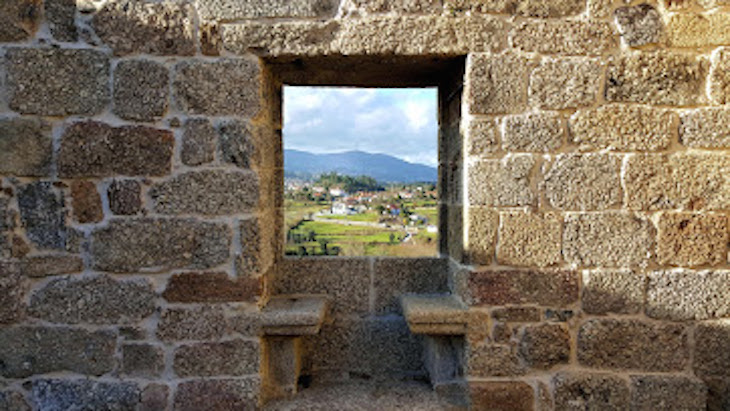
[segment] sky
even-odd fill
[[[284,90],[284,148],[319,153],[331,153],[356,150],[372,153],[388,154],[410,162],[437,166],[438,123],[437,118],[437,92],[436,88],[422,89],[380,89],[313,87],[298,87],[286,86]]]

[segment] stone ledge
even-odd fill
[[[413,295],[402,297],[401,302],[405,318],[412,333],[416,334],[439,335],[464,335],[467,333],[468,311],[465,305],[456,297],[449,295],[440,295],[430,296]]]
[[[321,295],[284,295],[271,298],[262,312],[262,323],[264,335],[288,335],[292,336],[307,335],[313,335],[318,333],[324,321],[327,310],[327,296]]]

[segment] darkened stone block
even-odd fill
[[[36,182],[19,187],[17,193],[21,219],[24,228],[28,239],[40,248],[53,249],[64,249],[66,245],[66,212],[63,194],[53,187],[51,182]]]
[[[258,342],[243,340],[233,340],[223,342],[205,343],[182,346],[176,350],[173,368],[179,377],[203,376],[241,376],[259,374],[260,350]]]
[[[153,121],[162,117],[168,108],[169,83],[169,70],[162,64],[149,60],[121,61],[116,67],[114,74],[114,93],[113,98],[115,114],[124,119],[138,121]]]
[[[130,382],[106,382],[91,380],[60,380],[42,379],[33,381],[32,386],[32,396],[35,406],[43,410],[70,410],[74,409],[83,410],[98,410],[103,409],[133,411],[139,402],[140,390],[136,383]]]

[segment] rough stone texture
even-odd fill
[[[229,259],[232,232],[228,226],[218,223],[203,222],[191,219],[138,218],[129,220],[117,219],[110,221],[106,227],[92,231],[90,251],[93,259],[92,266],[98,270],[115,272],[156,271],[177,268],[205,269],[222,264]]]
[[[561,59],[557,60],[545,60],[531,73],[529,91],[531,104],[542,109],[557,110],[582,107],[593,105],[599,93],[602,70],[602,66],[597,60],[585,59]]]
[[[170,388],[166,385],[160,384],[148,384],[140,394],[140,403],[138,406],[137,411],[158,411],[166,409],[170,392]]]
[[[727,216],[722,214],[674,213],[664,212],[660,214],[658,221],[657,252],[657,260],[659,264],[692,267],[707,265],[717,265],[725,263],[728,257],[728,240],[729,228]]]
[[[726,378],[705,378],[704,381],[707,387],[707,411],[722,411],[730,409],[730,379]]]
[[[15,391],[6,391],[4,392],[0,391],[0,410],[5,411],[32,411],[32,409],[26,400],[24,395],[19,392]]]
[[[688,55],[672,52],[659,51],[635,54],[623,55],[611,59],[608,65],[606,77],[605,91],[606,101],[642,103],[660,105],[684,106],[700,104],[704,98],[705,79],[708,73],[708,66],[707,61]]]
[[[353,14],[358,13],[385,13],[389,12],[408,13],[430,13],[441,12],[442,6],[440,0],[348,0],[344,2],[344,9]]]
[[[709,322],[698,324],[695,330],[694,360],[693,367],[696,374],[703,377],[721,377],[726,378],[730,377],[730,352],[726,348],[727,342],[730,338],[730,326],[725,322]]]
[[[51,129],[50,124],[38,119],[13,118],[0,119],[0,174],[24,177],[40,177],[49,176],[51,169],[52,150]]]
[[[374,270],[375,310],[380,314],[400,312],[399,297],[404,294],[438,294],[448,292],[448,261],[444,259],[430,258],[409,259],[395,258],[383,258],[375,261]]]
[[[331,17],[337,10],[339,0],[296,0],[292,1],[282,0],[271,0],[264,2],[240,2],[233,0],[198,0],[197,9],[203,19],[208,20],[229,21],[234,20],[260,18],[272,18]]]
[[[713,56],[714,63],[711,69],[710,76],[710,95],[714,103],[719,104],[726,104],[730,102],[730,48],[720,48]]]
[[[170,131],[140,126],[130,126],[114,127],[94,121],[86,121],[73,124],[67,128],[62,136],[58,160],[59,174],[63,178],[86,177],[103,177],[119,175],[134,176],[159,176],[168,174],[170,170],[174,139]]]
[[[519,354],[529,367],[540,369],[548,369],[560,364],[568,363],[570,359],[571,348],[569,331],[565,326],[558,324],[540,324],[542,325],[530,326],[524,328],[519,345]]]
[[[226,332],[227,328],[226,319],[222,309],[211,306],[203,306],[195,308],[172,308],[162,312],[158,326],[157,333],[158,338],[164,341],[197,340],[216,340],[221,338]]]
[[[560,115],[552,113],[532,113],[525,115],[507,117],[504,121],[504,128],[502,142],[502,146],[505,151],[513,151],[548,152],[556,150],[563,144],[565,133],[565,123]]]
[[[217,170],[206,170],[185,173],[153,186],[149,194],[153,201],[155,211],[162,214],[185,214],[226,215],[247,213],[252,211],[258,202],[259,192],[258,179],[256,174],[252,172]]]
[[[142,207],[141,194],[141,185],[138,181],[132,180],[126,180],[114,179],[107,189],[107,194],[109,202],[109,207],[112,213],[116,215],[134,215],[139,213]]]
[[[643,266],[647,264],[653,253],[654,245],[654,229],[651,222],[630,213],[618,212],[608,212],[596,214],[568,214],[565,218],[565,224],[563,234],[563,254],[566,261],[585,267],[601,266],[606,267],[620,267]]]
[[[40,23],[42,14],[41,0],[7,0],[0,4],[0,42],[11,42],[22,41],[34,35]]]
[[[100,222],[104,217],[101,199],[95,183],[90,181],[78,180],[71,183],[71,190],[73,213],[74,219],[81,224]]]
[[[176,274],[171,277],[162,296],[169,302],[195,303],[206,302],[212,303],[217,302],[254,301],[262,293],[262,280],[257,278],[244,278],[232,279],[225,273],[186,273]]]
[[[164,370],[164,352],[161,347],[148,344],[124,344],[121,348],[122,357],[121,366],[121,373],[130,377],[153,378],[161,377]]]
[[[466,251],[468,262],[474,265],[487,265],[491,263],[493,259],[496,246],[496,239],[497,229],[499,225],[499,214],[492,209],[484,207],[470,207],[468,211],[468,226],[466,227],[468,235],[468,241],[466,245]]]
[[[608,374],[561,372],[553,377],[552,382],[554,386],[555,409],[576,411],[581,410],[620,410],[629,408],[629,389],[624,379]]]
[[[17,270],[13,267],[5,265],[0,265],[0,324],[8,324],[17,322],[24,318],[25,306],[25,297],[28,287],[27,283]]]
[[[108,331],[97,331],[91,332],[79,329],[67,328],[23,327],[9,327],[0,329],[0,360],[3,365],[0,374],[5,377],[12,378],[25,378],[35,374],[40,374],[58,371],[69,371],[81,374],[92,375],[100,375],[111,371],[115,364],[114,354],[116,342],[116,335]]]
[[[203,409],[211,411],[222,411],[244,409],[256,409],[257,407],[260,384],[258,377],[249,377],[251,378],[239,379],[193,380],[180,383],[176,389],[173,406],[175,410],[184,411],[197,411]]]
[[[17,190],[18,203],[22,225],[29,240],[40,248],[49,249],[64,249],[66,245],[66,214],[63,194],[56,190],[50,182],[36,182],[21,186]]]
[[[315,54],[319,55],[332,53],[335,49],[335,38],[339,36],[342,28],[339,22],[314,22],[293,21],[272,23],[248,22],[241,24],[225,24],[221,26],[221,36],[224,49],[239,55],[245,55],[254,50],[257,54],[270,55],[300,55]],[[373,29],[368,32],[372,35]]]
[[[131,60],[118,63],[115,69],[113,86],[114,90],[113,99],[114,106],[113,111],[116,115],[126,120],[143,121],[153,121],[162,117],[166,112],[168,105],[169,83],[169,71],[164,65],[150,60]]]
[[[31,315],[51,322],[71,324],[84,323],[101,324],[134,323],[152,314],[155,308],[155,294],[151,284],[144,280],[118,281],[106,276],[98,276],[87,278],[79,278],[67,277],[54,280],[31,296],[29,311]]]
[[[521,206],[532,205],[535,200],[535,195],[530,186],[530,175],[536,160],[530,155],[511,155],[499,160],[483,160],[471,164],[468,171],[468,196],[470,205],[505,206]]]
[[[585,322],[579,329],[577,345],[578,351],[578,360],[582,365],[601,369],[636,370],[655,372],[682,371],[689,362],[689,353],[688,332],[684,325],[648,323],[637,320],[596,319]]]
[[[216,146],[218,135],[215,129],[208,119],[197,118],[189,120],[185,123],[181,153],[181,159],[184,165],[195,166],[213,162],[215,158]]]
[[[527,371],[525,365],[521,363],[513,348],[505,344],[479,343],[469,345],[466,355],[466,375],[476,378],[497,377],[507,377],[524,375]]]
[[[619,30],[625,42],[630,46],[635,47],[649,44],[658,43],[663,39],[664,28],[661,16],[657,10],[650,4],[644,3],[630,7],[621,7],[616,9],[614,13]]]
[[[665,409],[672,409],[692,411],[701,411],[706,410],[707,398],[707,388],[701,380],[692,377],[676,376],[631,376],[631,410],[650,411]]]
[[[194,14],[191,5],[177,3],[170,1],[158,3],[151,3],[132,0],[125,0],[106,4],[94,17],[92,24],[97,35],[118,55],[134,54],[173,55],[189,56],[195,54],[196,48],[196,41],[194,31]]]
[[[532,304],[551,306],[566,306],[570,305],[578,300],[578,276],[576,272],[570,271],[555,271],[551,270],[541,271],[527,270],[523,271],[505,270],[486,270],[471,273],[468,280],[471,297],[473,305],[483,305]]]
[[[510,411],[530,411],[534,410],[535,393],[533,388],[525,382],[519,381],[502,381],[498,382],[475,382],[469,384],[469,391],[471,399],[471,408],[477,410]]]
[[[134,410],[139,400],[140,390],[135,382],[107,382],[77,379],[72,380],[50,379],[33,380],[32,387],[32,396],[34,404],[40,409],[46,410],[99,409],[122,410]]]
[[[78,39],[78,34],[75,22],[75,16],[77,7],[75,0],[46,0],[44,6],[44,11],[51,33],[56,40],[64,42],[76,42]]]
[[[585,22],[577,20],[573,21],[531,21],[518,24],[511,33],[512,42],[517,49],[527,52],[534,52],[546,54],[577,55],[599,55],[618,47],[618,38],[608,23],[602,22]]]
[[[274,258],[270,249],[277,246],[267,247],[262,238],[262,230],[265,237],[268,225],[269,224],[263,223],[257,218],[253,217],[251,218],[241,219],[239,222],[240,241],[241,247],[240,253],[236,257],[236,272],[238,276],[251,278],[263,272],[267,268],[267,263],[270,263]],[[267,239],[272,241],[272,236]]]
[[[627,314],[638,314],[644,306],[644,291],[646,287],[646,277],[642,274],[626,270],[596,270],[583,272],[583,290],[581,298],[583,311],[590,314],[606,314],[610,313]]]
[[[730,316],[730,271],[705,271],[677,270],[675,271],[657,271],[649,273],[649,279],[647,297],[647,315],[654,318],[678,321],[689,320],[699,320],[726,317]]]
[[[254,144],[252,134],[248,123],[239,121],[230,121],[219,125],[219,147],[221,155],[221,161],[243,168],[249,168],[256,163],[257,155],[256,148]]]
[[[241,376],[259,373],[259,344],[253,341],[239,340],[232,340],[223,342],[205,343],[182,346],[176,350],[173,367],[176,374],[180,377],[203,376]]]
[[[530,63],[526,58],[513,55],[494,56],[490,55],[476,54],[470,60],[468,64],[467,83],[467,89],[466,93],[471,113],[476,114],[488,114],[515,113],[524,111],[527,107],[528,71]]]
[[[200,25],[199,29],[201,53],[207,56],[219,56],[222,49],[222,41],[219,24],[211,22],[205,22]]]
[[[7,71],[7,97],[11,109],[24,114],[34,114],[50,116],[77,115],[93,115],[102,111],[109,101],[110,95],[108,80],[109,76],[109,56],[96,50],[85,49],[25,48],[9,48],[5,57],[5,67]]]
[[[541,214],[517,211],[501,213],[501,223],[499,227],[497,254],[497,259],[502,265],[533,266],[545,267],[558,264],[562,261],[561,248],[562,226],[562,219],[560,215],[553,213]]]
[[[205,114],[217,116],[231,115],[242,116],[253,116],[259,111],[259,64],[250,60],[238,59],[223,59],[213,62],[191,60],[180,63],[176,66],[173,84],[174,95],[179,108],[190,114]]]
[[[495,152],[499,150],[499,130],[498,125],[493,119],[483,120],[473,118],[469,124],[468,135],[468,155],[484,155]]]
[[[709,14],[689,13],[679,13],[672,15],[667,24],[667,34],[670,45],[676,47],[685,47],[689,48],[713,46],[722,46],[730,43],[730,13],[722,12]]]
[[[562,154],[557,156],[551,166],[545,173],[543,185],[545,194],[551,205],[559,209],[588,211],[609,209],[621,204],[623,197],[620,174],[621,166],[621,157],[610,154]]]
[[[539,322],[542,317],[540,309],[533,307],[507,307],[503,308],[498,308],[492,311],[492,316],[495,321],[506,322]]]
[[[684,113],[681,118],[680,135],[680,140],[683,145],[695,148],[730,148],[730,109],[726,108],[708,108],[706,109],[699,109]]]
[[[55,254],[53,255],[42,255],[26,257],[19,261],[6,264],[17,268],[22,275],[32,278],[39,278],[58,275],[80,273],[84,268],[83,260],[77,256],[61,254]],[[0,268],[6,265],[0,262]]]

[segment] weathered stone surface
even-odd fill
[[[565,123],[560,115],[549,113],[532,113],[525,115],[513,116],[507,117],[504,121],[504,128],[502,140],[502,146],[505,151],[515,152],[516,151],[524,151],[547,152],[556,150],[563,144],[565,133]]]
[[[385,13],[389,12],[408,13],[438,13],[442,11],[442,5],[440,0],[349,0],[344,2],[343,8],[352,14],[359,13]]]
[[[583,1],[571,0],[562,0],[547,2],[536,0],[494,0],[490,1],[478,0],[446,0],[445,5],[450,11],[470,11],[478,13],[489,13],[510,14],[531,17],[538,17],[542,18],[555,17],[562,17],[569,16],[581,13],[585,9],[585,5]]]
[[[164,352],[161,347],[148,344],[124,344],[121,348],[122,357],[121,366],[121,370],[122,374],[132,377],[151,378],[157,378],[161,376],[164,370]]]
[[[538,325],[525,327],[522,333],[518,351],[520,356],[530,368],[544,369],[548,369],[559,364],[568,363],[570,359],[571,347],[571,340],[569,332],[565,326],[558,324],[542,324]]]
[[[272,336],[280,336],[284,339],[290,339],[294,336],[315,335],[319,332],[327,314],[328,297],[324,295],[309,296],[305,295],[283,295],[272,297],[261,311],[260,320],[265,335]],[[289,342],[283,344],[288,346]]]
[[[611,104],[594,109],[581,110],[572,116],[569,122],[572,143],[580,145],[582,150],[607,149],[621,151],[650,151],[666,149],[677,139],[677,133],[678,115],[672,111],[653,108],[648,106]]]
[[[660,105],[686,106],[699,104],[703,101],[705,82],[708,72],[708,65],[706,60],[673,52],[659,51],[617,56],[609,61],[606,77],[605,91],[606,101],[642,103]]]
[[[34,35],[37,30],[40,23],[42,14],[41,9],[41,0],[7,0],[0,4],[0,42],[10,42],[23,41]]]
[[[682,376],[631,376],[631,410],[652,411],[662,409],[678,409],[690,411],[701,411],[706,410],[707,396],[707,388],[701,380],[695,378]]]
[[[215,129],[212,125],[209,120],[201,118],[187,120],[184,129],[181,153],[181,159],[184,165],[195,166],[213,162],[215,158],[216,146],[218,135]]]
[[[157,334],[158,338],[164,341],[195,340],[216,340],[221,338],[226,332],[227,328],[226,319],[221,308],[210,306],[204,306],[190,309],[182,308],[174,308],[163,311],[158,325]]]
[[[726,108],[706,108],[683,113],[681,117],[680,136],[680,140],[683,145],[696,148],[730,148],[730,109]]]
[[[722,377],[726,378],[730,377],[730,351],[726,350],[727,342],[730,338],[730,326],[725,322],[709,322],[698,324],[695,330],[694,361],[693,366],[696,374],[703,377]]]
[[[557,264],[562,261],[561,249],[562,233],[562,219],[560,215],[553,213],[541,214],[515,211],[501,213],[501,223],[499,227],[497,254],[497,259],[502,265],[535,266],[543,267]]]
[[[83,261],[81,257],[72,255],[59,254],[57,255],[42,255],[26,257],[16,263],[9,263],[17,267],[17,268],[22,275],[33,278],[39,278],[58,275],[79,273],[83,271],[84,267]]]
[[[114,127],[94,121],[86,121],[73,124],[66,129],[62,137],[58,161],[59,173],[62,178],[87,177],[104,177],[116,175],[137,176],[159,176],[168,174],[170,170],[174,139],[170,131],[140,126],[132,126]]]
[[[334,314],[348,313],[353,314],[361,314],[369,312],[370,262],[364,258],[339,258],[333,259],[311,258],[287,258],[282,261],[279,274],[274,280],[272,294],[328,294],[332,299],[332,310]]]
[[[143,121],[153,121],[162,117],[166,112],[168,105],[169,83],[169,73],[167,68],[162,64],[149,60],[129,60],[118,63],[115,69],[113,85],[114,89],[113,100],[114,104],[113,111],[116,115],[126,120]]]
[[[469,391],[472,409],[479,410],[510,411],[530,411],[534,410],[535,393],[533,388],[525,382],[519,381],[500,381],[498,382],[475,382],[469,384]]]
[[[258,63],[250,60],[240,59],[223,59],[213,62],[189,60],[178,64],[175,69],[173,84],[174,95],[179,108],[184,111],[191,114],[203,114],[219,116],[229,115],[244,116],[254,116],[259,110],[259,75],[260,69]]]
[[[532,205],[535,200],[535,196],[530,185],[530,175],[536,160],[530,155],[509,155],[500,160],[483,160],[471,164],[468,171],[468,196],[470,205],[505,206],[521,206]]]
[[[621,168],[621,158],[615,155],[599,153],[601,154],[562,154],[557,156],[551,166],[545,173],[543,187],[547,198],[554,207],[566,210],[576,210],[587,211],[608,209],[620,205],[623,199],[620,174]]]
[[[517,49],[528,52],[535,52],[543,54],[582,55],[598,55],[618,47],[618,40],[610,25],[603,22],[586,22],[576,20],[572,21],[529,21],[517,25],[511,34],[512,42]]]
[[[659,216],[658,223],[657,250],[657,260],[660,264],[690,267],[725,264],[728,257],[728,242],[729,228],[727,215],[721,214],[709,214],[664,212]]]
[[[52,150],[51,129],[50,125],[44,121],[37,119],[15,118],[0,119],[0,174],[27,177],[43,177],[50,175]]]
[[[619,31],[627,45],[634,47],[661,42],[663,38],[664,28],[660,13],[651,5],[646,3],[643,3],[638,5],[629,7],[621,7],[616,9],[614,13]]]
[[[540,271],[527,270],[523,271],[505,270],[486,270],[471,273],[468,280],[471,299],[474,305],[485,305],[534,304],[548,306],[566,306],[578,301],[578,273],[571,271],[556,271],[552,270]]]
[[[526,58],[514,55],[499,55],[499,56],[476,54],[469,61],[467,71],[467,89],[466,94],[470,112],[474,114],[489,114],[516,113],[524,111],[527,106],[528,72],[531,62]]]
[[[468,155],[484,155],[495,152],[499,150],[499,130],[498,125],[493,119],[483,120],[473,118],[469,124],[468,135]]]
[[[229,259],[232,232],[228,226],[218,223],[203,222],[191,219],[138,218],[129,220],[117,219],[110,221],[108,226],[92,231],[90,251],[93,259],[92,266],[98,270],[117,272],[134,272],[139,270],[160,271],[177,268],[205,269],[219,265]]]
[[[19,392],[15,391],[0,391],[0,410],[5,411],[32,411],[32,409],[26,400],[24,395]]]
[[[77,379],[73,380],[49,379],[33,380],[32,387],[32,396],[34,404],[40,409],[46,410],[99,409],[134,410],[139,401],[140,391],[136,383],[130,382],[106,382]]]
[[[561,372],[553,377],[552,381],[554,386],[555,410],[620,410],[629,408],[629,389],[625,380],[619,377],[608,374]]]
[[[258,202],[259,192],[258,179],[256,173],[248,171],[210,170],[202,170],[182,174],[155,185],[151,189],[149,194],[153,201],[155,211],[162,214],[186,214],[225,215],[247,213],[252,211]]]
[[[705,377],[704,381],[707,387],[707,411],[722,411],[730,409],[730,379],[726,378],[709,378]]]
[[[255,50],[256,54],[273,55],[305,55],[310,54],[323,55],[332,53],[336,49],[335,40],[342,28],[339,22],[332,21],[324,22],[316,21],[312,22],[306,21],[276,22],[277,23],[251,21],[241,24],[225,24],[221,26],[221,36],[224,49],[239,55],[245,55]]]
[[[180,377],[203,376],[241,376],[259,373],[259,344],[253,341],[241,340],[230,340],[232,341],[186,345],[176,349],[173,367],[176,374]]]
[[[17,322],[24,317],[25,307],[25,297],[28,287],[28,285],[15,266],[0,264],[0,324],[8,324]]]
[[[679,371],[683,370],[689,361],[689,353],[688,332],[684,325],[648,323],[637,320],[597,319],[585,322],[579,329],[577,345],[579,362],[585,366],[604,369],[619,369],[638,370],[656,372]]]
[[[219,24],[212,22],[204,22],[199,26],[200,45],[202,54],[208,56],[219,56],[222,50],[222,41]]]
[[[526,367],[521,363],[513,349],[508,345],[484,343],[473,344],[468,347],[466,355],[466,367],[465,371],[468,376],[477,378],[484,377],[504,377],[524,375],[527,371]]]
[[[219,147],[222,161],[243,168],[250,168],[253,164],[257,163],[257,154],[249,124],[247,122],[235,121],[231,121],[223,123],[219,127]]]
[[[405,259],[397,258],[382,258],[375,261],[374,270],[375,310],[380,314],[400,312],[399,297],[404,294],[412,293],[417,294],[433,294],[446,293],[448,289],[448,263],[447,259],[433,258]]]
[[[170,393],[170,389],[167,385],[161,384],[148,384],[140,394],[140,403],[138,406],[137,411],[156,411],[165,410],[168,404],[168,400]]]
[[[646,279],[645,275],[627,270],[594,270],[583,272],[582,310],[590,314],[606,314],[610,313],[627,314],[635,314],[640,312],[644,305],[644,294]]]
[[[333,16],[339,4],[339,0],[271,0],[264,2],[241,2],[233,0],[198,0],[197,9],[203,19],[225,21],[259,18],[283,18],[317,17],[321,18]]]
[[[116,215],[134,215],[139,213],[142,207],[141,194],[141,184],[135,180],[125,180],[115,179],[109,186],[107,192],[111,212]]]
[[[75,42],[79,39],[75,22],[75,16],[77,8],[75,0],[46,0],[44,6],[45,16],[48,22],[51,33],[56,40],[64,42]]]
[[[49,249],[64,249],[66,245],[66,214],[63,194],[56,190],[50,182],[36,182],[21,186],[17,190],[18,203],[22,225],[29,240],[40,248]]]
[[[585,267],[601,266],[608,267],[621,267],[642,266],[646,265],[653,254],[654,244],[654,229],[650,221],[629,213],[617,212],[607,212],[596,214],[570,214],[565,217],[565,224],[563,234],[563,254],[566,261]]]
[[[94,182],[82,180],[77,180],[71,183],[71,190],[73,213],[74,219],[81,224],[100,222],[104,217],[103,210],[101,202],[101,198]]]
[[[143,2],[135,0],[127,0],[118,2],[107,3],[94,17],[92,24],[97,35],[113,50],[116,55],[124,55],[133,53],[163,55],[192,55],[196,52],[194,25],[194,15],[191,5],[177,3],[170,1],[158,3]]]
[[[54,280],[31,296],[29,311],[31,315],[51,322],[71,324],[84,323],[101,324],[134,323],[152,314],[155,308],[155,294],[150,282],[142,280],[118,281],[106,276],[98,276],[91,278],[77,278],[67,277]]]
[[[180,383],[176,389],[173,406],[175,410],[186,411],[197,411],[203,409],[211,411],[223,411],[241,409],[257,409],[260,382],[257,376],[243,379],[193,380]]]
[[[92,375],[100,375],[112,370],[115,364],[114,355],[116,340],[116,334],[108,331],[99,331],[91,332],[79,329],[65,328],[25,327],[11,327],[0,329],[0,360],[3,364],[0,374],[10,378],[24,378],[36,374],[40,374],[58,371],[69,371],[81,374]]]
[[[679,321],[686,320],[699,320],[726,317],[730,316],[730,271],[702,271],[679,270],[675,271],[657,271],[649,273],[649,279],[647,297],[647,315],[654,318]]]
[[[714,63],[711,68],[710,75],[710,95],[714,103],[719,104],[725,104],[730,103],[730,48],[720,48],[712,57]]]
[[[250,301],[255,301],[262,291],[262,283],[260,278],[245,278],[231,279],[225,272],[213,273],[186,273],[176,274],[171,277],[162,295],[167,301],[187,303],[206,302],[212,303],[217,302]]]
[[[109,76],[109,58],[106,54],[90,49],[18,48],[9,48],[5,58],[5,65],[7,72],[7,91],[10,108],[20,113],[52,116],[77,115],[93,115],[102,111],[109,101],[110,95],[108,80]]]
[[[722,12],[708,14],[692,13],[677,13],[672,15],[667,24],[667,35],[670,44],[675,47],[683,47],[692,48],[696,47],[719,46],[727,45],[730,41],[730,13]]]
[[[602,68],[599,61],[590,59],[561,59],[557,60],[545,60],[531,73],[529,91],[531,104],[543,109],[556,110],[589,106],[594,104],[599,93],[601,80]]]
[[[688,152],[671,155],[635,155],[628,158],[626,171],[624,179],[627,193],[627,206],[632,209],[645,210],[680,208],[691,210],[706,210],[725,209],[730,208],[730,158],[724,154],[707,152]]]
[[[499,225],[499,214],[495,210],[485,207],[470,207],[468,210],[467,242],[465,251],[467,255],[468,262],[474,265],[487,265],[491,263],[494,257],[496,246],[496,239],[497,229]]]
[[[542,318],[541,310],[536,307],[506,307],[502,308],[498,308],[492,311],[492,316],[495,321],[504,322],[539,322]]]
[[[236,274],[242,277],[253,277],[265,270],[268,263],[274,260],[273,251],[270,249],[276,246],[268,247],[262,238],[262,234],[266,235],[267,227],[271,226],[262,222],[257,218],[253,217],[239,220],[240,243],[241,245],[240,253],[236,257]],[[274,236],[266,236],[269,240],[274,241]]]

